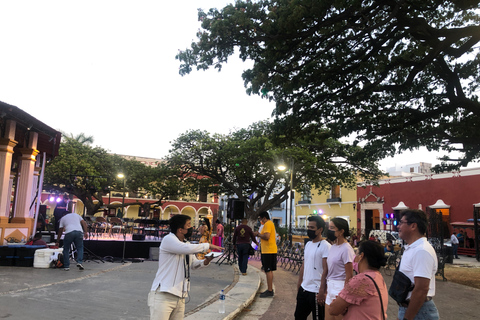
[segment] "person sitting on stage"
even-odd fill
[[[179,214],[174,216],[170,220],[170,233],[164,237],[159,248],[159,266],[148,297],[148,305],[150,309],[150,320],[179,319],[184,319],[185,303],[185,299],[188,295],[190,276],[190,268],[195,269],[202,267],[207,266],[214,257],[207,257],[203,260],[199,260],[195,257],[195,253],[205,252],[210,249],[223,250],[223,248],[209,243],[191,244],[187,240],[191,235],[193,231],[191,224],[191,217]]]

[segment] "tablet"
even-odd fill
[[[205,257],[209,257],[213,256],[213,258],[216,258],[222,255],[224,253],[222,252],[211,252],[207,254],[206,253]]]

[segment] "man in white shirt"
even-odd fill
[[[439,319],[438,311],[432,299],[435,294],[435,276],[438,265],[436,253],[424,235],[428,225],[426,214],[420,210],[405,210],[402,214],[398,227],[399,231],[399,235],[407,244],[400,263],[400,271],[410,278],[414,286],[413,290],[408,294],[406,302],[399,305],[398,319],[417,320],[421,320],[425,319],[434,320]]]
[[[88,227],[86,223],[81,216],[75,213],[69,213],[65,210],[64,214],[60,221],[56,244],[58,246],[63,233],[65,233],[63,245],[63,250],[64,270],[69,272],[70,260],[70,248],[72,243],[74,242],[77,253],[77,266],[80,271],[84,271],[83,260],[83,254],[84,250],[83,243],[83,237],[88,238]]]
[[[325,315],[325,307],[323,301],[317,301],[317,295],[320,291],[318,298],[322,300],[325,293],[326,283],[326,275],[323,277],[324,283],[322,283],[322,274],[327,271],[326,267],[328,254],[331,246],[322,236],[323,231],[325,228],[325,221],[320,216],[308,216],[307,235],[312,241],[306,242],[304,253],[304,262],[301,267],[299,273],[299,277],[297,285],[297,301],[295,313],[295,320],[306,320],[310,313],[313,313],[313,319],[316,320],[324,319]]]
[[[458,254],[459,241],[457,237],[454,232],[453,232],[451,236],[451,241],[453,250],[453,254],[455,258],[455,259],[459,259]]]
[[[192,235],[193,229],[190,216],[184,215],[175,215],[170,220],[170,233],[163,238],[159,250],[159,266],[148,297],[148,305],[150,308],[150,320],[176,320],[184,318],[185,304],[185,298],[188,294],[190,277],[190,268],[195,269],[208,265],[214,256],[207,257],[203,260],[199,260],[195,257],[195,253],[205,252],[209,249],[223,250],[223,248],[209,243],[191,244],[186,240]]]

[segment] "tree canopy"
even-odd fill
[[[211,134],[205,131],[195,130],[187,131],[173,142],[169,161],[182,166],[187,173],[208,177],[217,182],[226,194],[234,195],[246,203],[246,215],[251,220],[256,219],[258,213],[270,209],[286,200],[290,186],[290,176],[292,176],[292,185],[295,190],[309,193],[312,186],[320,191],[328,189],[333,185],[354,186],[359,175],[365,178],[376,178],[381,174],[374,161],[367,157],[360,147],[342,144],[330,136],[326,129],[319,133],[318,128],[310,131],[311,135],[294,140],[278,138],[274,133],[270,122],[258,122],[245,129],[238,129],[227,135]],[[290,171],[293,163],[293,172],[282,172],[277,168],[280,163],[286,163]]]
[[[198,40],[175,57],[181,61],[180,74],[185,75],[195,69],[221,68],[230,56],[238,52],[241,60],[253,60],[253,67],[244,71],[242,75],[248,94],[257,94],[274,101],[276,105],[274,113],[282,130],[292,130],[290,134],[299,134],[305,125],[313,122],[327,126],[340,137],[353,134],[357,142],[362,142],[381,158],[399,151],[425,146],[430,150],[460,151],[461,157],[454,164],[460,166],[480,157],[480,105],[478,97],[480,55],[478,49],[480,37],[479,14],[479,0],[402,0],[368,1],[350,0],[336,1],[286,0],[238,1],[221,9],[199,10],[198,16],[202,27],[197,34]]]
[[[113,190],[117,190],[135,193],[138,197],[148,194],[154,197],[152,204],[160,204],[166,199],[187,193],[192,192],[191,184],[183,184],[182,170],[165,162],[158,163],[156,167],[147,166],[133,159],[129,160],[114,154],[109,154],[107,150],[99,147],[93,147],[89,144],[94,140],[84,136],[80,139],[68,135],[63,137],[59,150],[59,155],[46,165],[44,180],[44,189],[73,195],[82,201],[86,209],[86,214],[92,215],[105,206],[102,196]],[[118,177],[119,172],[124,174],[124,179]]]

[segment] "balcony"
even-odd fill
[[[327,199],[327,203],[338,202],[342,202],[342,199],[339,197],[335,198],[333,198]]]
[[[311,200],[302,200],[298,201],[298,203],[299,205],[304,204],[311,204]]]

